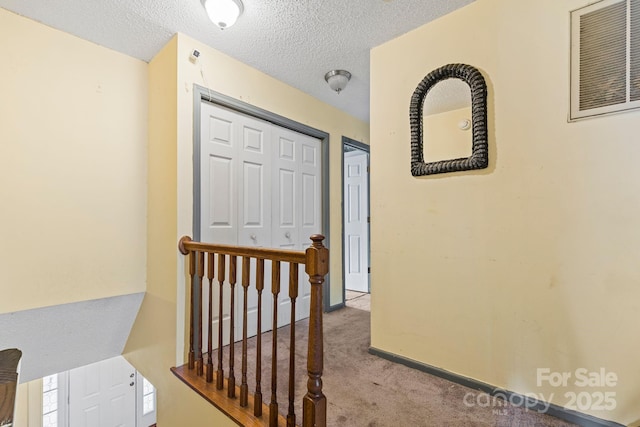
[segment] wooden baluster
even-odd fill
[[[213,382],[213,362],[212,358],[213,344],[212,345],[213,337],[212,331],[213,313],[213,291],[214,269],[215,261],[213,253],[207,253],[207,276],[209,284],[208,293],[208,325],[207,329],[208,345],[208,357],[206,369],[206,382]]]
[[[218,368],[216,374],[216,388],[219,390],[223,389],[224,385],[223,358],[223,284],[225,280],[225,254],[218,254],[218,270],[219,292],[219,302],[218,335]]]
[[[240,405],[245,408],[248,404],[248,395],[247,372],[247,323],[248,289],[250,281],[250,266],[251,258],[244,256],[242,264],[242,276],[243,298],[243,330],[242,353],[242,376],[240,390]]]
[[[328,251],[323,245],[324,235],[312,235],[313,245],[306,250],[305,272],[309,275],[309,281],[311,285],[311,293],[308,348],[307,367],[308,371],[307,392],[303,400],[303,426],[326,426],[326,398],[322,391],[323,354],[322,291],[325,276],[328,272]]]
[[[295,394],[295,333],[296,311],[296,301],[298,294],[298,263],[290,263],[289,268],[289,294],[291,305],[290,334],[289,377],[289,405],[287,419],[287,427],[295,427],[296,423],[296,419],[294,406]]]
[[[235,286],[237,278],[237,256],[230,256],[230,274],[229,278],[230,288],[230,325],[229,363],[228,390],[228,398],[236,398],[235,389],[234,356],[235,330]]]
[[[203,315],[203,288],[202,284],[204,275],[204,264],[205,252],[198,252],[198,264],[197,268],[198,282],[197,289],[198,287],[198,299],[197,312],[195,315],[197,320],[198,330],[197,350],[195,355],[196,357],[196,363],[197,375],[199,376],[203,375],[203,354],[202,350],[203,332],[202,313]]]
[[[264,259],[257,258],[256,287],[258,295],[257,332],[256,364],[256,389],[254,395],[254,415],[258,417],[262,415],[262,403],[261,380],[261,344],[262,322],[262,292],[264,288]]]
[[[273,312],[272,335],[272,361],[271,396],[271,400],[269,408],[269,427],[277,427],[278,421],[277,385],[277,336],[278,314],[278,297],[280,290],[280,261],[272,261],[272,280],[271,284],[273,297]]]
[[[190,313],[189,317],[190,321],[189,345],[188,364],[188,369],[195,369],[194,335],[194,316],[195,294],[195,277],[196,255],[192,250],[189,254],[189,264],[190,286],[191,297],[190,302]]]

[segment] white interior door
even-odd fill
[[[300,139],[300,184],[302,188],[301,203],[300,236],[298,249],[306,250],[312,243],[309,237],[322,232],[322,190],[321,173],[322,169],[321,160],[321,143],[318,139],[302,135]],[[304,269],[300,268],[299,291],[296,321],[310,316],[310,303],[311,287]]]
[[[344,153],[344,201],[345,277],[345,289],[363,292],[369,292],[368,227],[368,178],[367,173],[368,153],[357,150]]]
[[[236,176],[240,168],[238,164],[238,132],[236,128],[235,117],[226,110],[214,111],[210,105],[203,103],[201,121],[201,156],[200,160],[201,174],[201,241],[216,242],[224,244],[233,244],[237,243],[238,225],[237,181]],[[228,336],[230,313],[229,309],[230,295],[228,291],[223,298],[223,336],[226,345],[229,340]],[[212,327],[213,337],[212,344],[214,349],[218,347],[219,310],[214,310]],[[212,296],[215,307],[219,307],[219,286],[218,281],[214,279],[212,285]],[[209,301],[209,284],[207,280],[203,280],[203,301]],[[203,338],[204,349],[209,348],[206,334]],[[217,279],[218,263],[216,259],[214,267]],[[203,317],[208,320],[208,310],[204,310]]]
[[[295,250],[303,250],[311,245],[310,236],[321,232],[321,166],[320,143],[318,139],[282,128],[274,128],[273,133],[274,148],[273,159],[273,196],[273,206],[272,241],[274,247]],[[278,326],[287,325],[291,319],[290,311],[291,305],[289,294],[289,265],[283,265],[281,269],[281,285],[278,310]],[[309,316],[310,298],[310,285],[303,266],[299,266],[298,277],[298,293],[296,301],[296,321]]]
[[[136,406],[135,369],[122,356],[114,358],[75,369],[69,372],[69,427],[136,427]]]
[[[236,245],[245,246],[268,247],[272,246],[272,210],[271,155],[272,149],[271,124],[246,116],[234,113],[236,117],[239,145],[239,161],[241,165],[241,169],[236,177],[238,188],[239,224]],[[261,328],[263,332],[272,329],[273,299],[271,295],[271,262],[265,262],[264,287],[262,295],[262,317]],[[248,292],[247,320],[248,324],[248,337],[257,334],[258,301],[258,293],[255,288],[250,286]],[[235,341],[242,338],[243,289],[241,285],[241,275],[237,279],[235,303],[236,310]],[[256,277],[256,261],[252,259],[252,278]],[[238,274],[241,272],[241,264],[238,264]]]
[[[201,241],[248,246],[271,246],[271,182],[270,175],[271,138],[268,124],[207,103],[202,103],[201,112]],[[272,301],[270,297],[270,263],[265,263],[265,287],[262,297],[262,331],[271,330]],[[251,337],[257,333],[258,293],[255,289],[249,289],[247,315],[249,328],[248,333]],[[223,345],[229,344],[230,298],[228,281],[223,287]],[[234,296],[236,313],[242,313],[243,298],[240,273],[242,260],[238,259],[236,291]],[[219,312],[216,308],[213,313],[212,334],[214,348],[218,345]],[[216,258],[216,279],[213,284],[213,307],[219,307],[218,262]],[[241,315],[237,315],[235,339],[241,338]],[[208,281],[204,281],[203,297],[208,301]],[[225,279],[229,279],[229,260],[225,266]],[[254,278],[256,274],[256,263],[253,259],[251,271]],[[208,347],[204,336],[204,348]],[[209,313],[203,313],[206,319]]]

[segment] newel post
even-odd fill
[[[303,427],[326,427],[326,398],[322,391],[323,353],[323,289],[324,277],[328,273],[329,251],[323,245],[324,235],[312,235],[313,245],[306,250],[306,257],[305,270],[309,277],[311,288],[308,350],[307,365],[308,372],[307,393],[303,400]]]

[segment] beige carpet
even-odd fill
[[[328,403],[327,412],[327,426],[369,427],[442,426],[566,427],[574,425],[543,414],[521,408],[507,406],[471,407],[465,405],[464,396],[473,390],[437,377],[379,358],[368,353],[370,342],[370,313],[349,307],[324,315],[325,355],[323,382]],[[297,344],[296,349],[296,412],[299,423],[302,417],[301,401],[306,391],[306,341],[308,322],[302,321],[296,325]],[[286,415],[288,406],[288,359],[289,327],[278,329],[278,389],[277,398],[280,412]],[[249,341],[249,390],[253,393],[255,389],[255,337]],[[263,335],[262,366],[269,371],[271,364],[271,332]],[[269,405],[271,401],[270,371],[263,372],[262,385],[263,401]],[[241,343],[236,345],[236,383],[240,384],[240,365]],[[225,359],[229,355],[225,349]],[[225,365],[225,375],[229,374]]]

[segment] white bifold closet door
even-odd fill
[[[321,232],[321,161],[319,140],[225,108],[203,102],[201,107],[200,198],[200,217],[201,241],[246,246],[269,247],[302,250],[310,245],[309,235]],[[272,329],[273,319],[273,296],[271,292],[271,262],[265,262],[265,288],[262,294],[262,332]],[[282,265],[281,285],[278,309],[278,327],[290,322],[288,265]],[[296,321],[309,316],[310,285],[301,265],[299,281],[299,293],[296,303]],[[250,290],[248,308],[249,336],[256,334],[258,296],[255,290]],[[241,339],[242,315],[242,289],[239,275],[236,287],[235,303],[236,317],[236,340]],[[229,340],[229,285],[224,285],[223,339],[226,344]],[[218,315],[216,311],[213,322],[214,343],[217,343]],[[214,307],[218,307],[218,282],[213,287]],[[255,259],[252,263],[252,277],[255,278]],[[238,272],[241,273],[241,259],[238,259]],[[206,290],[203,298],[209,298]]]

